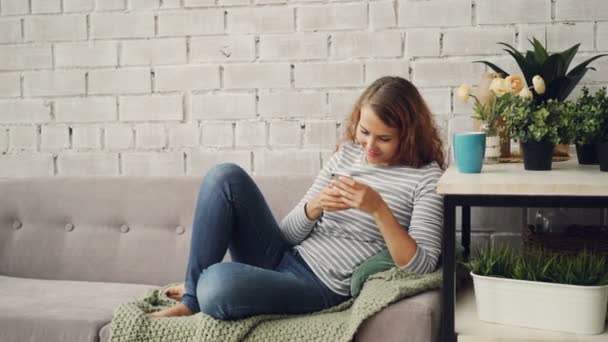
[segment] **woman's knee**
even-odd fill
[[[246,177],[247,175],[246,171],[242,169],[239,165],[232,163],[223,163],[214,166],[208,171],[204,178],[202,186],[209,185],[219,185],[223,184],[228,180],[234,179],[240,177]]]
[[[217,319],[226,320],[233,319],[232,310],[232,304],[238,296],[237,286],[235,286],[232,274],[234,270],[231,263],[218,263],[207,268],[200,276],[197,286],[197,297],[200,309],[204,313]]]

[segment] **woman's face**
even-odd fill
[[[399,141],[398,130],[385,125],[375,113],[370,106],[364,105],[361,109],[361,113],[359,122],[357,126],[356,137],[357,142],[364,148],[366,154],[367,160],[369,164],[384,165],[392,165],[397,163],[399,159],[398,157]]]

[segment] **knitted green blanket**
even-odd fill
[[[156,309],[175,305],[177,302],[165,296],[162,289],[153,290],[145,297],[137,301],[121,305],[115,310],[111,325],[112,334],[111,342],[132,342],[145,341],[156,342],[201,341],[234,342],[239,341],[256,342],[279,341],[350,341],[361,323],[366,319],[390,304],[402,298],[415,295],[428,290],[441,288],[441,270],[425,275],[418,275],[394,268],[369,277],[358,297],[328,309],[314,313],[299,315],[261,315],[234,321],[221,321],[201,313],[187,317],[163,318],[148,318],[143,315]]]

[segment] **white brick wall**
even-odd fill
[[[345,125],[340,125],[365,87],[380,76],[395,75],[410,79],[419,88],[445,134],[470,126],[470,106],[455,103],[452,92],[461,83],[477,84],[485,66],[471,62],[480,59],[490,60],[511,72],[518,72],[518,67],[496,42],[508,42],[521,49],[529,49],[528,38],[537,37],[555,52],[581,42],[581,54],[574,62],[608,51],[608,2],[603,0],[363,0],[339,1],[229,0],[0,0],[0,153],[0,176],[15,177],[26,175],[201,175],[214,163],[232,161],[255,173],[315,173],[331,154]],[[608,57],[591,64],[599,70],[588,73],[575,92],[584,84],[596,89],[608,83]]]

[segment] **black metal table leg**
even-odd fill
[[[455,325],[455,234],[455,203],[447,194],[444,198],[444,214],[443,249],[442,259],[443,273],[442,300],[441,323],[441,342],[456,342]]]
[[[463,257],[468,260],[470,253],[471,229],[471,210],[470,206],[462,206],[462,210],[461,223],[462,231],[461,238],[463,249],[464,247]]]

